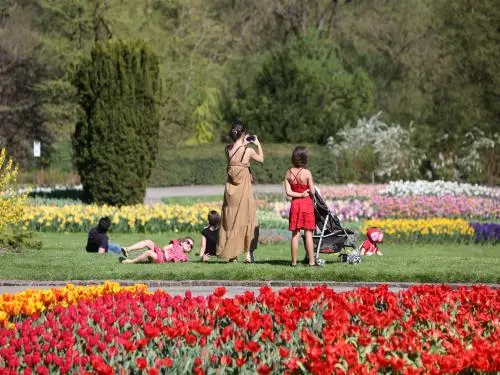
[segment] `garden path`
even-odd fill
[[[151,187],[147,188],[144,203],[148,204],[161,203],[161,197],[195,196],[216,195],[224,193],[224,185],[194,185],[192,186],[160,187]],[[282,193],[282,186],[278,184],[276,185],[264,185],[256,184],[254,187],[254,192],[259,193]]]
[[[247,281],[203,280],[173,281],[115,280],[122,285],[132,285],[136,283],[143,283],[148,285],[148,290],[153,291],[158,289],[162,289],[171,295],[184,295],[187,290],[190,290],[193,296],[207,296],[213,293],[214,289],[219,286],[224,286],[227,290],[226,296],[231,297],[242,294],[246,291],[251,291],[258,294],[259,288],[266,285],[271,287],[275,291],[288,287],[309,287],[321,285],[325,285],[331,288],[337,293],[344,292],[356,289],[360,287],[375,287],[386,284],[391,292],[398,292],[418,283],[395,282],[391,283],[365,282],[319,282],[297,281]],[[103,283],[105,281],[32,281],[0,280],[0,294],[7,293],[13,294],[29,289],[38,289],[47,290],[53,288],[63,287],[68,283],[72,283],[75,285],[94,285]],[[500,284],[485,284],[491,288],[500,289]],[[469,286],[473,284],[449,284],[452,288],[461,285]]]

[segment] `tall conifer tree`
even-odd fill
[[[148,45],[142,41],[109,40],[96,43],[89,57],[82,61],[76,72],[74,83],[78,93],[78,100],[82,109],[80,118],[76,125],[73,143],[76,165],[79,171],[85,194],[89,201],[102,204],[119,205],[142,203],[150,174],[155,162],[158,146],[159,119],[158,102],[161,96],[161,89],[158,60]]]

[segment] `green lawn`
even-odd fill
[[[486,246],[442,244],[412,245],[382,244],[384,256],[364,258],[364,262],[357,266],[336,263],[336,256],[324,255],[327,264],[325,268],[289,267],[289,243],[274,245],[260,246],[256,253],[257,264],[247,265],[242,263],[232,264],[222,264],[215,260],[207,264],[199,263],[193,252],[190,263],[158,265],[154,264],[124,265],[119,263],[115,254],[98,255],[85,253],[84,248],[87,234],[61,234],[47,233],[38,235],[43,242],[43,250],[18,253],[8,253],[0,256],[0,278],[5,279],[32,280],[88,280],[120,279],[141,280],[155,279],[160,280],[185,280],[208,279],[233,280],[299,280],[332,281],[407,281],[430,282],[477,282],[500,283],[500,247]],[[112,240],[123,245],[128,245],[146,237],[140,234],[112,234]],[[181,233],[145,235],[161,245],[166,244],[169,239],[186,235]],[[197,246],[199,242],[198,234],[192,234],[195,238]],[[305,253],[301,250],[301,257]]]

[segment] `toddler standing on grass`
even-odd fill
[[[293,167],[287,170],[284,183],[287,196],[292,198],[289,219],[289,230],[292,231],[291,246],[291,262],[290,266],[296,267],[298,258],[298,244],[301,230],[304,230],[305,240],[305,246],[309,261],[309,266],[316,266],[314,255],[312,234],[316,227],[313,202],[314,184],[311,172],[306,168],[307,164],[307,148],[299,146],[294,149],[291,160]]]

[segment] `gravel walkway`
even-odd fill
[[[146,195],[144,203],[148,204],[161,203],[161,198],[164,197],[197,196],[212,195],[222,195],[224,192],[224,185],[197,185],[195,186],[160,187],[155,187],[147,188]],[[254,192],[259,193],[282,193],[282,185],[254,185]]]
[[[252,291],[257,294],[261,286],[270,286],[274,291],[289,287],[311,287],[321,285],[327,286],[338,292],[343,292],[363,287],[373,288],[382,285],[387,285],[390,291],[397,292],[404,290],[417,283],[399,282],[380,283],[378,282],[320,282],[298,281],[244,281],[222,280],[197,280],[175,281],[147,280],[114,280],[122,285],[132,285],[138,283],[147,284],[149,290],[161,289],[172,295],[183,295],[189,289],[193,296],[206,296],[212,294],[215,288],[221,286],[225,286],[227,290],[227,296],[232,297],[239,294],[243,294],[246,291]],[[84,281],[80,280],[58,281],[36,281],[14,280],[0,280],[0,294],[5,293],[18,293],[27,289],[40,289],[44,290],[63,287],[68,283],[76,285],[94,285],[104,283],[104,280],[94,280]],[[447,284],[454,288],[461,286],[470,286],[474,284]],[[485,284],[491,288],[500,289],[500,284]]]

